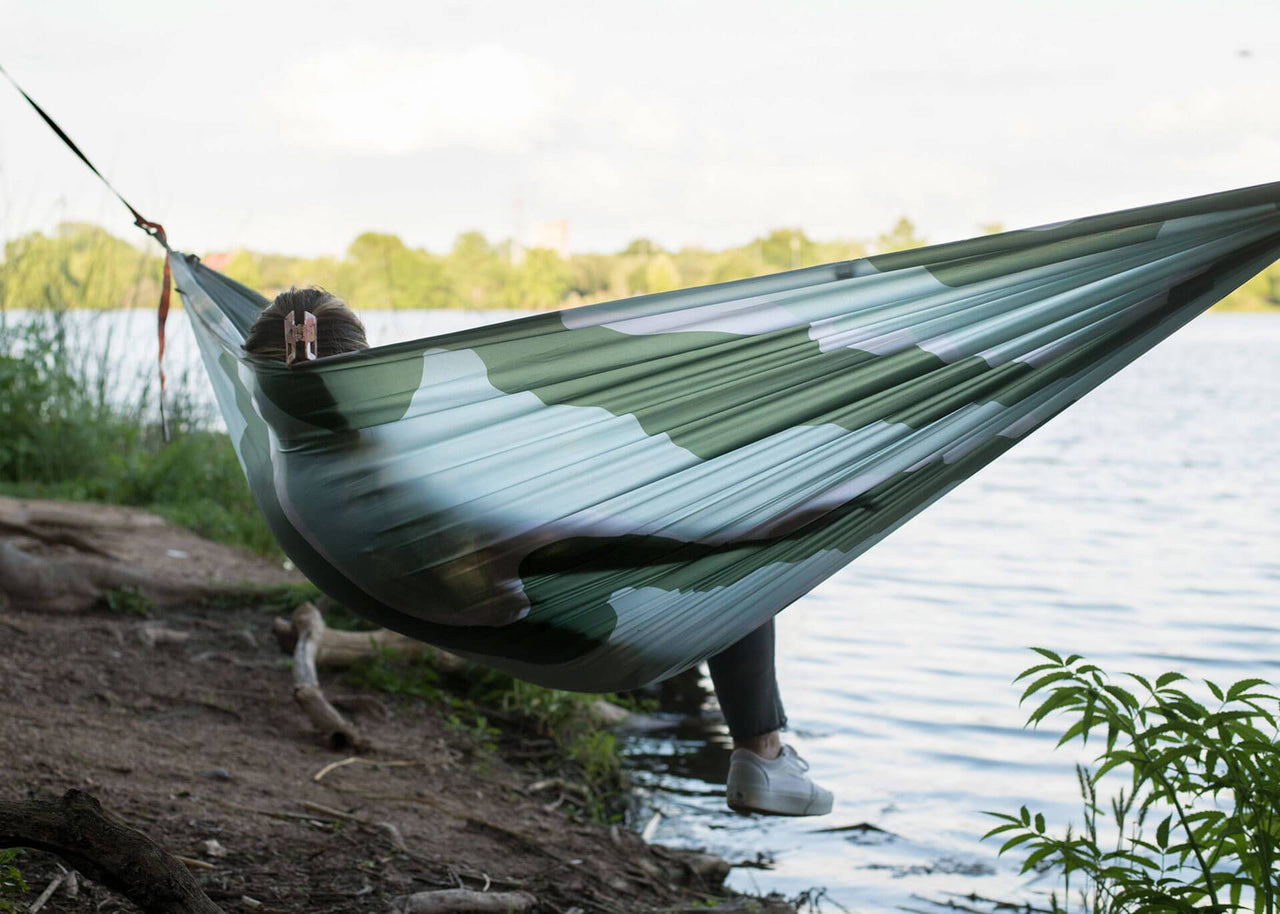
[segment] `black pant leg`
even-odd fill
[[[772,619],[720,653],[708,659],[708,666],[719,703],[732,737],[736,740],[750,739],[782,728],[787,723],[776,679],[775,662],[775,627]]]

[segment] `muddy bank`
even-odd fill
[[[327,693],[377,749],[356,755],[323,746],[293,700],[289,667],[272,634],[272,612],[241,605],[149,607],[147,617],[102,608],[74,613],[24,609],[12,602],[0,611],[0,800],[58,796],[73,787],[91,793],[108,809],[186,859],[207,895],[226,911],[303,912],[388,911],[394,897],[432,890],[528,892],[537,911],[666,911],[725,900],[719,887],[728,869],[717,861],[649,845],[623,827],[595,822],[578,801],[580,786],[554,775],[554,760],[529,749],[528,732],[496,718],[482,728],[431,702],[355,688],[338,675],[324,677]],[[79,881],[75,898],[61,885],[42,911],[130,911],[136,908],[104,888]],[[17,861],[31,887],[22,899],[29,904],[59,872],[52,857],[26,853]],[[158,630],[184,633],[184,638],[155,637]],[[44,543],[41,550],[75,548]]]

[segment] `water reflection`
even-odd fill
[[[1280,397],[1280,320],[1271,316],[1213,315],[1200,320],[1120,375],[779,616],[779,675],[793,730],[788,739],[811,761],[816,779],[838,792],[834,814],[817,822],[735,816],[722,805],[728,741],[713,719],[677,721],[630,738],[627,757],[641,790],[640,825],[661,813],[654,840],[708,848],[733,860],[771,859],[771,870],[735,870],[732,885],[794,892],[826,885],[832,901],[852,910],[879,911],[950,892],[1020,900],[1042,887],[1017,875],[1017,856],[1002,860],[978,838],[990,825],[980,810],[1010,810],[1028,802],[1060,826],[1080,819],[1073,766],[1093,753],[1054,748],[1054,727],[1025,731],[1013,676],[1031,663],[1028,644],[1084,653],[1111,669],[1156,672],[1172,669],[1221,681],[1255,675],[1279,679],[1280,482],[1273,468],[1280,438],[1272,408]]]

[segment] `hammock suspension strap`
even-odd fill
[[[158,338],[158,362],[160,396],[159,400],[163,440],[167,443],[170,439],[165,408],[165,375],[163,365],[165,342],[165,327],[171,303],[171,272],[169,258],[171,251],[163,225],[147,219],[124,198],[61,127],[17,82],[0,64],[0,73],[7,79],[58,137],[122,203],[134,218],[134,224],[159,243],[165,250],[162,286],[158,308],[157,332]]]

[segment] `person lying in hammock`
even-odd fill
[[[807,765],[790,746],[782,744],[779,731],[787,724],[775,671],[775,627],[772,619],[707,661],[714,688],[734,744],[727,781],[726,801],[736,811],[795,816],[825,815],[832,809],[832,793],[810,780]],[[254,355],[293,363],[295,358],[322,358],[368,348],[365,329],[357,315],[340,298],[320,288],[292,288],[279,294],[257,319],[242,347]],[[445,579],[441,585],[464,594],[468,584]]]

